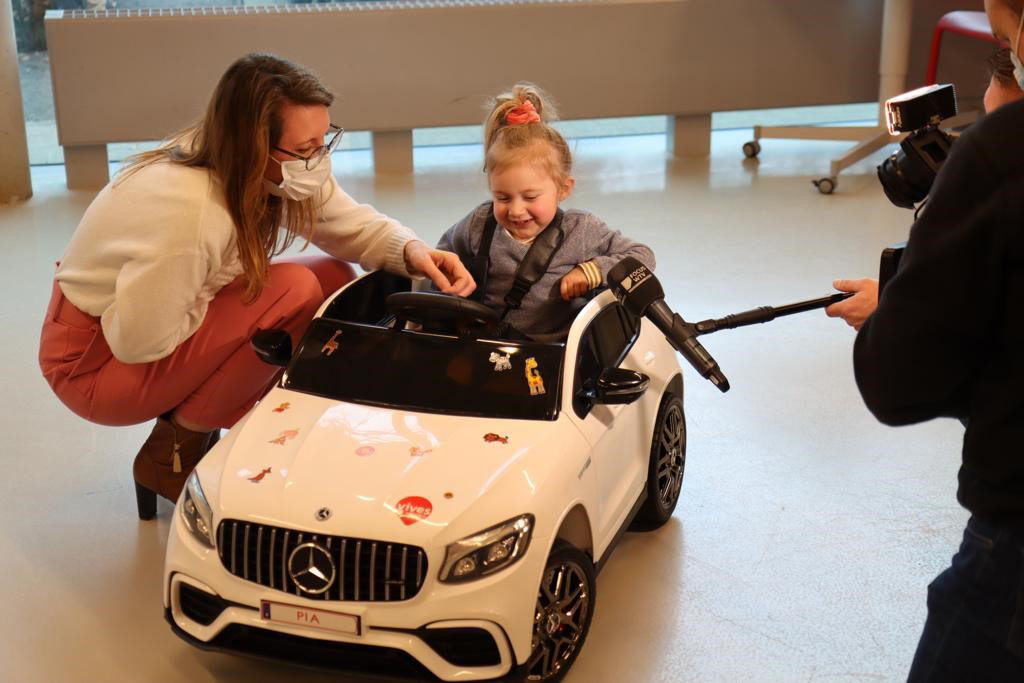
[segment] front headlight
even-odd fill
[[[214,535],[212,521],[212,512],[203,492],[197,473],[193,471],[186,481],[185,494],[180,509],[182,519],[185,525],[195,538],[210,549],[215,547]]]
[[[439,576],[440,581],[452,583],[468,581],[480,578],[509,566],[525,554],[529,545],[534,524],[534,515],[525,514],[460,540],[447,546],[445,560]]]

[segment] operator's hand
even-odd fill
[[[830,317],[839,317],[856,330],[860,329],[864,322],[875,310],[878,304],[878,280],[867,278],[853,280],[835,280],[832,285],[840,291],[849,292],[854,292],[854,296],[829,306],[824,311]]]
[[[560,283],[560,293],[563,300],[568,301],[580,296],[590,289],[590,284],[583,270],[577,265],[563,277]]]
[[[407,270],[414,274],[422,274],[430,278],[441,292],[464,297],[472,293],[476,287],[474,279],[455,253],[430,248],[421,240],[412,240],[405,245],[404,254]]]

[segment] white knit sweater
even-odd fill
[[[209,302],[221,288],[243,273],[234,239],[234,227],[219,183],[210,171],[162,162],[148,165],[127,178],[107,185],[88,207],[63,256],[56,277],[67,299],[82,311],[100,318],[104,336],[115,357],[126,363],[150,362],[167,356],[194,333],[204,319]],[[324,189],[329,196],[311,242],[336,258],[358,263],[366,270],[382,268],[405,275],[404,246],[416,236],[411,230],[365,204],[358,204],[342,190],[332,175]]]

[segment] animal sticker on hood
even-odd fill
[[[295,438],[300,431],[297,429],[282,430],[277,437],[268,442],[280,445],[284,445],[286,441]]]
[[[266,467],[261,471],[257,474],[251,477],[248,477],[248,481],[255,483],[259,483],[268,474],[272,472],[271,467]]]

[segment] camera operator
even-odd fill
[[[1024,91],[1014,78],[1014,66],[1010,57],[1010,48],[1002,47],[992,52],[988,61],[990,72],[990,80],[983,97],[983,106],[986,113],[993,111],[1003,105],[1024,97]]]
[[[839,317],[856,330],[860,329],[867,317],[873,313],[878,303],[878,280],[873,278],[839,279],[833,282],[833,287],[841,291],[855,293],[850,298],[825,308],[826,314],[831,317]],[[990,113],[1000,106],[1024,97],[1024,92],[1015,80],[1009,48],[1000,48],[991,54],[988,61],[990,72],[990,80],[983,99],[985,113]]]
[[[927,205],[913,226],[899,268],[885,288],[876,310],[864,323],[855,341],[854,358],[856,381],[866,404],[879,420],[890,425],[910,424],[944,416],[959,418],[966,424],[957,498],[972,515],[952,564],[929,585],[927,618],[908,679],[914,681],[1024,681],[1024,101],[1017,100],[983,118],[960,137],[938,175]],[[994,35],[1011,46],[1016,82],[1024,88],[1024,69],[1021,65],[1024,0],[984,0]]]

